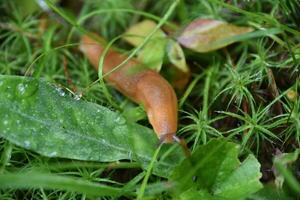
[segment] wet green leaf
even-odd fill
[[[140,161],[144,168],[148,165],[156,148],[158,140],[152,130],[132,122],[128,122],[119,114],[99,105],[81,100],[71,95],[61,88],[35,78],[12,76],[2,76],[0,78],[0,118],[2,119],[0,123],[0,136],[10,141],[15,144],[34,151],[49,157],[59,157],[82,160],[108,162],[121,160],[123,159]],[[183,159],[183,154],[179,148],[175,148],[170,154],[155,164],[154,173],[163,176],[167,176],[176,163]],[[165,146],[162,155],[169,147]]]
[[[194,188],[193,188],[186,191],[181,194],[179,199],[182,200],[200,199],[203,200],[231,200],[226,198],[216,196],[212,196],[208,191],[204,190],[197,190]]]
[[[174,171],[171,177],[172,180],[178,183],[180,193],[188,196],[196,194],[189,193],[189,191],[193,190],[198,193],[199,197],[203,197],[203,199],[242,199],[259,190],[262,186],[259,180],[261,176],[261,174],[259,170],[260,166],[258,162],[253,155],[248,156],[242,163],[238,160],[239,146],[223,139],[219,139],[215,140],[212,140],[206,145],[199,146],[192,155],[191,158],[185,159]],[[182,199],[186,199],[184,196]]]
[[[196,19],[187,26],[179,36],[177,39],[179,43],[186,47],[198,52],[207,52],[219,49],[235,42],[235,37],[245,34],[249,32],[253,31],[253,29],[249,27],[242,27],[233,25],[226,22],[217,20],[209,19]]]
[[[275,184],[276,184],[278,188],[282,188],[283,184],[286,183],[296,194],[300,195],[300,184],[299,182],[293,174],[293,173],[289,167],[287,166],[293,163],[297,160],[300,153],[300,149],[296,149],[294,152],[288,153],[283,153],[276,156],[274,160],[274,165],[276,169],[275,174]]]
[[[251,196],[246,199],[248,200],[292,200],[293,198],[288,196],[284,191],[275,187],[271,185],[265,185],[264,188],[263,188],[256,193],[252,194]]]

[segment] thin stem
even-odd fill
[[[142,184],[138,193],[137,200],[139,200],[143,199],[144,194],[147,184],[148,181],[151,174],[152,170],[154,166],[154,164],[157,158],[159,153],[162,146],[162,144],[160,144],[154,153],[154,154],[150,163],[147,169],[147,172],[143,180]]]
[[[12,150],[13,145],[8,141],[7,140],[4,146],[4,149],[2,153],[0,163],[1,163],[0,170],[0,174],[3,173],[8,162],[10,161]]]

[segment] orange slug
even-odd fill
[[[155,71],[150,69],[134,70],[134,68],[141,64],[135,59],[130,59],[127,63],[105,77],[105,80],[123,94],[135,102],[142,105],[146,111],[150,123],[161,142],[170,143],[179,138],[175,136],[177,129],[177,115],[178,111],[177,104],[177,98],[173,88],[160,74]],[[81,38],[80,49],[92,64],[94,68],[98,69],[99,59],[104,50],[105,47],[100,44],[95,40],[88,36],[85,35]],[[113,49],[109,49],[104,61],[103,70],[103,74],[110,72],[115,67],[127,58]]]

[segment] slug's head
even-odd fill
[[[175,142],[179,144],[183,150],[185,154],[186,157],[190,157],[191,155],[191,153],[184,139],[182,139],[176,136],[175,133],[169,133],[171,134],[167,134],[161,135],[159,142],[159,146],[160,145],[163,143],[171,143]]]
[[[169,133],[165,134],[159,135],[159,143],[169,143],[178,142],[179,138],[175,135],[177,133]]]

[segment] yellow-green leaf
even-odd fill
[[[146,65],[147,67],[157,71],[160,71],[162,65],[165,52],[166,41],[166,37],[165,33],[161,30],[159,29],[138,53],[138,55],[137,59],[142,63]],[[149,35],[157,25],[156,23],[150,20],[145,20],[141,22],[136,24],[129,28],[125,34],[124,40],[133,45],[133,46],[137,46],[141,44],[147,35]]]
[[[138,54],[138,55],[137,59],[144,64],[149,68],[154,69],[152,70],[160,71],[162,66],[163,60],[165,53],[166,39],[164,38],[153,38],[146,44]]]
[[[167,54],[170,61],[175,66],[180,70],[186,73],[189,72],[189,69],[186,63],[186,61],[184,53],[181,47],[177,42],[173,40],[169,40],[167,46]]]
[[[123,38],[124,40],[134,46],[137,46],[142,43],[145,37],[150,34],[157,25],[154,21],[149,20],[145,20],[132,26],[127,30],[124,37]],[[165,33],[161,30],[159,29],[152,37],[153,39],[158,38],[163,38],[165,37]]]

